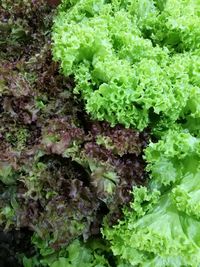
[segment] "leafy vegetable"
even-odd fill
[[[88,248],[83,245],[82,245],[76,240],[67,248],[68,254],[69,255],[67,258],[61,257],[51,265],[52,267],[73,266],[80,266],[80,264],[85,267],[106,267],[110,266],[103,256],[101,254],[101,256],[94,252],[93,252]]]
[[[200,184],[199,173],[199,138],[193,136],[183,129],[170,130],[156,143],[150,143],[145,152],[145,156],[148,163],[147,170],[150,171],[150,180],[148,188],[141,187],[133,190],[134,199],[131,205],[131,210],[126,209],[124,213],[125,217],[119,224],[110,229],[107,225],[103,231],[104,235],[111,243],[111,248],[114,254],[132,266],[198,266],[200,261],[199,223],[199,188]]]
[[[145,152],[145,156],[148,163],[147,168],[148,171],[151,171],[152,183],[157,184],[158,187],[162,185],[166,186],[171,184],[176,183],[183,177],[188,174],[195,174],[199,169],[198,165],[199,159],[199,148],[200,140],[192,135],[186,131],[180,130],[169,130],[163,137],[163,138],[156,143],[151,143],[148,147]]]
[[[199,207],[200,209],[199,203],[199,199],[200,193],[199,188],[200,184],[199,177],[199,172],[195,175],[189,174],[183,178],[183,179],[180,184],[180,185],[177,186],[172,190],[173,198],[175,202],[178,209],[178,210],[183,211],[187,214],[191,216],[193,216],[197,219],[199,219]]]
[[[167,122],[172,123],[186,116],[197,118],[198,103],[192,99],[197,99],[199,88],[197,88],[197,73],[192,71],[190,67],[195,61],[199,61],[199,48],[198,44],[199,32],[198,28],[199,20],[198,11],[199,1],[176,1],[172,0],[159,4],[153,1],[113,1],[109,3],[102,1],[95,2],[87,0],[70,3],[63,1],[55,21],[53,31],[53,49],[54,59],[60,62],[64,75],[74,75],[76,82],[75,93],[80,92],[86,104],[86,111],[99,120],[107,120],[113,125],[121,123],[127,127],[131,126],[142,130],[150,124],[154,124],[154,118],[157,114],[162,129]],[[179,52],[189,51],[181,54],[173,53],[172,48],[181,50]],[[179,44],[180,48],[175,47]],[[191,110],[191,101],[193,105]]]
[[[125,219],[112,229],[105,228],[103,232],[107,239],[111,240],[111,248],[114,254],[127,262],[131,266],[192,266],[198,266],[200,259],[199,226],[200,222],[194,218],[185,213],[185,207],[181,206],[172,195],[172,193],[166,193],[159,197],[158,196],[158,192],[148,192],[152,196],[149,197],[142,187],[134,192],[137,198],[137,199],[132,206],[133,210],[125,212]],[[138,199],[138,193],[141,198]],[[150,205],[146,205],[148,201]]]
[[[0,70],[0,112],[0,139],[0,178],[3,192],[0,196],[0,227],[10,230],[15,229],[28,229],[33,233],[32,242],[42,256],[49,256],[60,251],[63,246],[68,246],[75,238],[82,238],[85,242],[89,237],[99,235],[103,219],[106,215],[109,224],[111,225],[122,216],[122,206],[130,202],[132,186],[145,183],[146,178],[142,156],[142,150],[147,145],[149,138],[148,133],[140,133],[134,129],[125,129],[122,125],[118,125],[113,128],[106,122],[100,123],[89,118],[84,112],[82,103],[71,94],[74,82],[72,77],[64,78],[59,72],[59,65],[52,61],[49,30],[53,14],[43,0],[34,4],[31,0],[25,1],[17,1],[13,7],[11,2],[4,3],[2,16],[6,25],[14,22],[14,18],[21,13],[20,17],[28,27],[27,36],[31,37],[29,42],[23,38],[16,39],[9,48],[5,48],[1,51],[2,63]],[[30,264],[39,264],[36,255],[31,255],[32,260],[24,260]],[[13,194],[7,192],[13,186]],[[7,43],[13,37],[8,35]],[[45,19],[40,15],[45,13]]]
[[[23,259],[24,267],[46,266],[53,267],[72,267],[80,266],[80,264],[85,267],[87,266],[90,267],[110,267],[110,266],[104,255],[100,254],[100,251],[102,254],[102,250],[99,245],[99,244],[96,245],[96,249],[94,245],[93,248],[87,245],[86,245],[78,240],[74,240],[67,248],[65,247],[63,248],[58,252],[51,255],[43,255],[43,257],[37,258],[30,258],[24,257]]]
[[[47,1],[53,5],[56,1],[8,0],[2,0],[0,11],[0,28],[2,33],[0,39],[0,210],[0,230],[11,231],[7,233],[0,232],[0,244],[0,265],[4,266],[5,252],[10,248],[9,255],[16,255],[20,263],[27,267],[61,267],[65,266],[128,267],[134,266],[179,267],[185,266],[198,267],[200,262],[199,222],[200,172],[199,168],[200,108],[199,104],[200,88],[200,31],[199,0],[136,0],[124,1],[84,0],[62,1],[56,12],[50,10]],[[14,245],[5,242],[5,235],[15,236],[16,228],[25,233],[24,237],[27,250],[23,247],[20,236]],[[54,22],[51,45],[50,29],[54,13]],[[102,233],[109,242],[101,239],[100,230],[104,221]],[[59,73],[59,67],[65,77]]]

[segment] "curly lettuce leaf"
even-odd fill
[[[104,255],[104,249],[103,245],[99,246],[99,244],[92,246],[88,243],[85,244],[77,239],[70,244],[66,247],[61,248],[58,252],[52,251],[44,247],[42,251],[40,250],[41,254],[31,258],[23,257],[23,263],[24,267],[47,266],[52,267],[76,267],[80,266],[87,267],[111,267],[108,261]],[[40,242],[41,246],[43,242]]]
[[[157,186],[163,185],[166,186],[175,183],[187,174],[195,174],[199,168],[199,150],[200,140],[192,135],[186,131],[180,130],[170,130],[156,143],[150,143],[145,152],[145,157],[147,161],[147,169],[150,173],[150,177],[152,178],[152,183],[157,184]]]
[[[86,267],[108,267],[110,266],[106,259],[105,259],[103,255],[99,255],[94,251],[93,251],[82,244],[77,240],[76,240],[71,244],[67,247],[68,257],[64,258],[65,257],[61,257],[50,266],[55,267],[77,267],[81,265],[81,266]]]
[[[161,10],[147,13],[147,16],[140,20],[140,26],[141,30],[145,33],[156,43],[162,46],[164,45],[169,47],[169,48],[178,52],[183,52],[185,51],[199,49],[200,32],[198,26],[200,22],[200,18],[199,13],[200,4],[198,0],[187,1],[183,0],[179,1],[175,0],[169,0],[165,1],[156,1],[155,5]]]
[[[102,1],[95,2],[90,0],[83,0],[74,2],[63,1],[59,9],[53,28],[53,51],[54,59],[60,62],[63,73],[67,76],[73,74],[76,82],[75,93],[80,93],[86,104],[86,110],[94,118],[100,120],[107,120],[113,126],[120,123],[128,127],[135,127],[141,130],[154,122],[154,117],[159,116],[158,122],[161,129],[183,118],[192,117],[199,118],[199,106],[198,102],[199,86],[198,64],[194,65],[199,57],[199,48],[198,44],[199,32],[197,25],[200,19],[197,10],[199,6],[198,1],[177,1],[173,0],[167,1],[113,1],[109,3]],[[177,45],[179,53],[175,53]]]
[[[173,199],[175,203],[178,210],[183,211],[190,216],[194,216],[195,218],[199,220],[200,218],[200,172],[195,175],[189,174],[182,179],[180,184],[175,187],[172,191]]]
[[[134,198],[130,206],[131,209],[127,209],[123,212],[125,217],[112,228],[105,224],[103,231],[104,236],[110,241],[112,250],[115,256],[131,266],[164,266],[176,267],[187,266],[198,267],[200,260],[200,242],[199,235],[200,223],[199,219],[200,209],[199,203],[200,193],[199,158],[199,138],[192,136],[188,131],[178,129],[170,130],[156,143],[152,143],[146,148],[145,155],[148,163],[147,168],[150,172],[151,178],[148,188],[135,188],[133,191]]]
[[[194,218],[188,215],[182,210],[177,209],[176,202],[174,203],[171,193],[167,193],[158,197],[157,192],[153,192],[153,198],[149,198],[148,196],[151,192],[144,193],[145,189],[141,188],[141,195],[140,202],[138,200],[134,201],[132,206],[133,210],[129,210],[125,212],[125,218],[117,225],[112,228],[106,227],[103,230],[104,236],[110,241],[112,250],[115,255],[131,265],[128,266],[139,266],[143,267],[150,266],[172,266],[176,267],[187,266],[192,266],[197,267],[200,260],[200,247],[199,232],[200,222]],[[145,207],[148,203],[151,205],[147,208],[143,209],[143,204]],[[138,206],[139,202],[141,206],[140,210]]]

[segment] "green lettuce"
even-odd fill
[[[200,30],[199,28],[200,18],[198,10],[199,10],[199,0],[187,0],[185,1],[169,0],[166,1],[155,1],[157,6],[162,12],[156,11],[147,13],[146,17],[142,18],[140,21],[140,27],[144,30],[142,31],[150,33],[148,36],[153,42],[162,46],[164,45],[169,47],[173,51],[180,52],[184,52],[190,50],[195,50],[200,48]]]
[[[200,139],[192,135],[187,131],[181,129],[177,130],[170,130],[156,143],[150,143],[145,152],[145,158],[147,161],[147,171],[149,171],[151,179],[153,184],[159,187],[164,186],[166,187],[170,185],[178,182],[184,176],[188,174],[194,174],[198,171],[199,167],[200,151]]]
[[[113,253],[120,260],[133,266],[144,266],[175,267],[188,266],[195,267],[199,266],[200,258],[200,238],[199,240],[200,219],[200,172],[199,168],[200,152],[200,139],[192,135],[187,131],[180,128],[176,128],[165,133],[161,139],[155,143],[151,143],[145,150],[145,157],[147,161],[147,169],[150,173],[150,179],[148,187],[135,188],[133,191],[134,198],[129,209],[125,209],[124,214],[124,218],[116,225],[112,228],[106,225],[102,231],[104,235],[110,242]]]
[[[103,253],[104,245],[99,243],[98,240],[94,240],[96,244],[92,245],[88,244],[85,244],[77,239],[68,246],[63,248],[58,252],[49,251],[49,249],[43,250],[40,256],[31,258],[24,257],[23,260],[24,267],[34,267],[38,266],[53,267],[76,267],[80,266],[87,267],[110,267],[108,260],[104,257]],[[42,241],[41,244],[42,246]]]
[[[174,197],[175,192],[171,193],[165,193],[159,197],[158,191],[148,192],[143,188],[139,188],[135,194],[140,196],[132,205],[132,210],[125,211],[125,218],[119,224],[112,228],[106,227],[104,228],[103,233],[108,240],[110,240],[112,250],[115,256],[116,256],[123,260],[131,266],[139,266],[143,267],[150,266],[157,266],[161,267],[168,266],[172,267],[191,266],[195,267],[199,266],[200,258],[200,241],[199,236],[200,222],[195,218],[185,213],[185,206],[181,207]]]
[[[63,1],[56,16],[53,29],[53,51],[54,59],[60,62],[63,75],[74,75],[76,83],[74,93],[80,93],[86,104],[86,110],[95,119],[108,121],[113,125],[120,123],[128,127],[135,127],[141,130],[150,125],[155,126],[158,122],[161,129],[181,119],[199,118],[199,105],[197,100],[199,93],[199,64],[195,64],[199,59],[199,29],[198,1],[152,1],[148,0],[138,1],[112,1],[108,3],[102,0],[96,1],[83,0],[73,2]],[[156,115],[160,118],[155,122]]]
[[[50,266],[53,267],[77,267],[81,265],[81,266],[86,267],[108,267],[110,266],[106,259],[105,259],[103,255],[99,255],[94,251],[93,251],[82,244],[77,240],[76,240],[67,248],[68,256],[69,257],[61,257]]]
[[[175,203],[178,210],[183,211],[187,214],[194,217],[199,220],[200,218],[200,172],[195,175],[189,174],[183,178],[180,184],[175,187],[172,191],[172,195]]]

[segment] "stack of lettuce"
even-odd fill
[[[84,101],[88,113],[95,119],[108,121],[113,126],[120,123],[129,128],[135,128],[141,131],[148,128],[151,132],[152,140],[145,150],[146,168],[149,174],[149,181],[147,187],[133,187],[133,199],[130,207],[124,209],[124,218],[111,228],[106,221],[102,230],[105,238],[110,241],[111,250],[116,257],[116,266],[200,266],[200,258],[200,141],[199,137],[200,107],[199,101],[200,93],[200,2],[196,0],[177,0],[155,1],[151,0],[133,1],[103,1],[81,0],[79,1],[63,1],[58,11],[53,30],[53,52],[55,60],[59,61],[64,75],[74,75],[76,84],[74,93],[80,95]]]
[[[200,0],[62,0],[54,15],[54,24],[52,28],[52,52],[55,63],[51,61],[50,46],[45,43],[42,52],[31,46],[24,57],[14,59],[15,64],[8,65],[10,49],[2,54],[4,66],[0,79],[3,114],[0,121],[7,122],[7,128],[2,127],[1,132],[3,155],[0,162],[0,179],[3,185],[0,201],[0,224],[7,229],[30,228],[33,233],[31,241],[36,250],[32,253],[19,255],[25,267],[41,266],[58,267],[74,267],[78,266],[97,267],[167,267],[200,267],[200,87]],[[17,31],[23,40],[28,31],[31,17],[29,13],[25,17],[29,24],[22,25],[27,31]],[[49,42],[49,33],[44,31],[43,42]],[[33,132],[35,132],[34,142],[28,142]],[[15,40],[16,30],[12,31],[10,36]],[[62,75],[58,74],[58,63]]]

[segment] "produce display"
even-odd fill
[[[0,148],[0,266],[35,267],[200,267],[200,261],[200,0],[64,0],[60,1],[2,0],[0,7]]]

